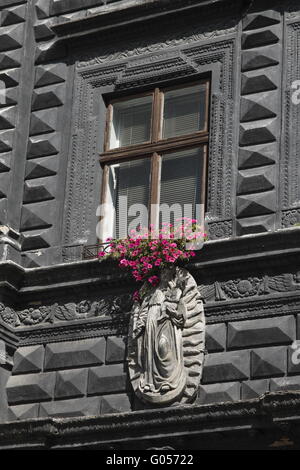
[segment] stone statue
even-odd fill
[[[186,402],[193,397],[198,387],[202,371],[204,340],[204,317],[202,301],[194,279],[185,269],[176,267],[162,271],[159,285],[151,290],[144,298],[141,304],[135,302],[131,318],[129,335],[128,360],[131,381],[136,394],[144,401],[157,404],[166,404],[177,401]]]

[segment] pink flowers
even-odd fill
[[[196,219],[180,219],[180,223],[174,227],[170,224],[164,224],[160,230],[153,231],[153,227],[149,229],[141,228],[137,231],[133,230],[129,238],[118,240],[107,239],[108,247],[107,252],[102,251],[98,253],[99,258],[104,259],[110,258],[118,261],[120,268],[129,269],[134,279],[138,282],[145,281],[153,287],[160,283],[159,273],[162,269],[170,267],[175,264],[182,262],[186,262],[190,259],[195,256],[195,252],[187,249],[186,243],[190,241],[206,235],[200,231],[200,227],[196,225]],[[135,300],[139,300],[138,290],[134,295]]]
[[[156,275],[152,276],[148,278],[148,282],[153,286],[154,286],[158,285],[159,281],[159,280],[158,276],[154,276]]]

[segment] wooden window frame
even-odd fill
[[[209,117],[210,95],[210,79],[202,79],[196,82],[161,88],[156,87],[153,91],[132,95],[110,101],[107,108],[104,142],[104,151],[100,155],[100,164],[103,170],[101,197],[101,204],[106,203],[109,169],[110,165],[135,159],[147,158],[151,158],[150,190],[149,193],[149,209],[155,204],[159,204],[160,190],[160,178],[162,159],[164,154],[174,153],[179,151],[203,146],[203,168],[201,184],[201,198],[200,203],[205,205],[206,199],[207,163],[209,136]],[[201,84],[206,84],[205,103],[205,112],[204,129],[193,133],[164,139],[162,137],[163,112],[164,100],[164,93],[170,91],[178,89],[183,89],[195,86]],[[150,137],[150,141],[139,144],[134,144],[129,146],[110,149],[110,133],[113,116],[113,107],[115,103],[143,97],[152,95],[152,111]],[[153,223],[154,219],[157,220],[157,214],[153,215],[150,209],[149,214],[149,223]]]

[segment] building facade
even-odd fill
[[[298,1],[220,0],[1,0],[0,11],[0,318],[0,448],[95,448],[102,449],[299,448],[300,348],[300,252],[300,124],[300,6]],[[97,241],[97,210],[106,187],[108,170],[114,158],[135,159],[139,153],[155,155],[201,148],[204,164],[199,174],[209,240],[188,266],[203,299],[206,322],[206,351],[201,382],[188,405],[148,406],[135,395],[128,376],[127,357],[128,322],[132,306],[133,280],[111,263],[86,258]],[[167,145],[163,138],[151,138],[148,146],[127,147],[138,140],[109,147],[107,136],[108,109],[130,99],[163,93],[166,102],[168,90],[184,90],[207,83],[205,107],[207,114],[201,131],[182,136],[171,133]]]

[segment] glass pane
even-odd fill
[[[113,236],[116,238],[125,238],[129,233],[128,228],[134,228],[128,226],[140,215],[142,226],[147,226],[148,222],[148,217],[147,213],[148,209],[150,185],[150,178],[151,158],[148,159],[140,159],[128,162],[124,162],[110,166],[108,201],[112,203],[115,210],[115,215]],[[143,205],[142,207],[134,206],[136,204]]]
[[[140,143],[146,142],[150,140],[151,128],[152,99],[152,95],[144,97],[120,102],[113,105],[113,118],[110,135],[110,148],[117,148]]]
[[[204,169],[204,149],[203,147],[165,155],[162,158],[160,201],[160,224],[165,222],[174,224],[177,218],[187,217],[196,218],[196,204],[201,204],[201,191],[202,177]],[[170,221],[168,213],[162,210],[162,204],[166,204],[170,210],[171,216]]]
[[[192,133],[205,129],[206,93],[206,84],[201,84],[196,86],[173,90],[165,92],[164,97],[164,106],[163,121],[162,138],[168,138]]]

